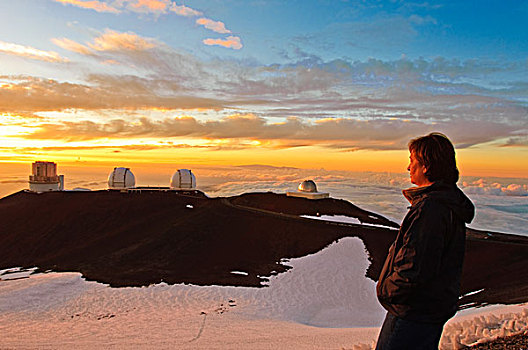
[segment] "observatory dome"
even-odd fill
[[[196,189],[196,179],[194,174],[190,170],[186,169],[180,169],[175,172],[171,179],[170,184],[170,189]]]
[[[135,186],[135,178],[133,174],[129,168],[120,167],[116,167],[110,174],[108,179],[108,183],[109,189],[122,189],[131,188]]]
[[[317,192],[317,187],[314,181],[312,180],[304,180],[304,181],[300,183],[298,187],[298,191],[303,192],[309,192],[313,193]]]

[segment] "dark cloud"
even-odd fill
[[[182,144],[161,143],[159,144],[141,144],[119,145],[105,145],[101,146],[97,145],[85,146],[55,146],[33,147],[0,147],[0,150],[11,151],[15,151],[24,153],[45,152],[77,151],[96,150],[122,151],[144,151],[166,149],[196,148],[214,148],[215,146],[196,145]]]
[[[519,131],[515,134],[522,134],[510,137],[507,140],[503,145],[505,147],[513,147],[518,146],[527,147],[528,145],[528,130],[521,130],[523,131]]]
[[[158,79],[147,79],[135,76],[122,76],[118,77],[107,75],[90,75],[86,84],[64,82],[48,79],[37,78],[25,76],[9,77],[9,87],[0,88],[0,113],[27,113],[43,111],[58,111],[68,109],[96,110],[101,109],[142,109],[149,108],[182,109],[202,108],[215,109],[222,109],[224,104],[222,101],[194,96],[181,91],[180,87],[174,81]]]
[[[29,181],[25,179],[21,179],[19,180],[0,180],[0,184],[11,184],[26,183]]]
[[[253,115],[233,115],[222,119],[210,121],[199,121],[192,117],[178,118],[169,118],[158,122],[144,117],[134,121],[117,119],[106,122],[80,121],[40,125],[40,129],[26,137],[33,139],[59,139],[73,141],[103,138],[140,138],[144,137],[167,138],[187,137],[211,139],[225,139],[233,141],[217,148],[241,149],[254,146],[244,144],[243,140],[256,140],[262,142],[261,147],[280,148],[302,147],[316,144],[327,147],[347,150],[370,149],[404,149],[408,140],[416,135],[437,131],[446,132],[457,144],[460,149],[510,135],[517,130],[512,127],[498,123],[477,121],[472,122],[463,120],[431,124],[425,122],[383,118],[370,120],[361,120],[340,118],[322,119],[315,122],[310,122],[293,117],[282,123],[270,123],[264,118]],[[158,147],[157,146],[135,146],[141,148]]]

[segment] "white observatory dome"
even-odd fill
[[[108,179],[108,183],[109,189],[122,189],[131,188],[135,186],[135,178],[133,174],[129,168],[120,167],[116,167],[110,174]]]
[[[309,192],[313,193],[317,192],[317,187],[314,181],[312,180],[304,180],[304,181],[300,183],[298,187],[298,191],[303,192]]]
[[[171,179],[170,184],[170,189],[196,189],[196,179],[194,174],[190,170],[186,169],[180,169],[175,172]]]

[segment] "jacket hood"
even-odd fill
[[[432,184],[432,185],[421,187],[414,187],[402,191],[404,196],[413,206],[425,198],[431,198],[447,206],[461,219],[466,223],[470,223],[474,217],[475,213],[475,209],[473,204],[469,198],[455,185],[449,185],[440,181]]]

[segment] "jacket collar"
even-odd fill
[[[404,196],[411,204],[412,205],[426,193],[430,192],[430,191],[439,186],[439,182],[436,182],[432,184],[427,186],[417,187],[413,187],[406,189],[405,188],[402,192]]]
[[[411,204],[411,206],[415,206],[426,197],[431,197],[447,206],[462,220],[467,223],[470,223],[474,216],[474,206],[468,197],[455,185],[451,185],[447,184],[441,180],[440,180],[428,186],[418,187],[413,187],[402,191],[404,196]]]

